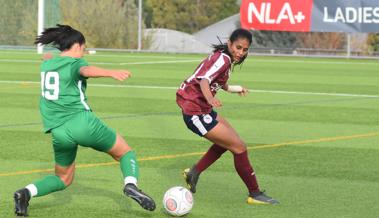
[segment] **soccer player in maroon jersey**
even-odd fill
[[[229,38],[228,42],[224,44],[214,45],[213,53],[203,60],[192,75],[181,84],[176,94],[176,99],[177,103],[182,110],[184,121],[189,129],[196,134],[207,139],[213,143],[213,144],[202,158],[190,169],[184,170],[184,176],[188,186],[194,194],[196,191],[196,186],[200,174],[217,160],[224,152],[228,150],[232,152],[234,156],[234,165],[237,172],[247,187],[249,192],[247,203],[252,204],[276,204],[280,202],[268,196],[260,190],[255,173],[249,161],[246,145],[231,125],[222,117],[213,110],[213,107],[222,107],[221,101],[215,97],[218,90],[221,89],[244,96],[248,93],[248,89],[240,86],[236,86],[228,85],[228,80],[233,66],[241,64],[248,55],[248,50],[252,42],[252,35],[248,30],[242,29],[236,29]]]

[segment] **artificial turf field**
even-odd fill
[[[248,145],[250,159],[257,174],[260,185],[268,194],[282,203],[274,206],[253,206],[246,204],[247,190],[234,169],[232,155],[227,153],[200,176],[193,208],[188,218],[240,217],[268,218],[341,217],[379,217],[379,60],[363,60],[264,57],[252,56],[247,59],[241,68],[236,66],[229,83],[247,86],[251,91],[246,98],[220,91],[218,95],[224,106],[216,111],[231,123]],[[80,148],[76,159],[77,167],[74,183],[66,190],[31,200],[29,208],[30,217],[170,217],[163,213],[162,198],[165,190],[173,186],[184,185],[181,171],[195,163],[211,144],[187,130],[175,101],[176,88],[194,69],[205,55],[193,55],[105,52],[85,57],[89,63],[100,67],[128,69],[133,72],[133,77],[125,82],[120,82],[110,79],[89,79],[87,93],[89,105],[98,116],[111,127],[118,131],[136,151],[140,166],[139,186],[156,200],[157,210],[153,212],[144,211],[132,200],[122,195],[123,182],[118,164],[107,155],[87,148]],[[43,134],[38,107],[40,88],[38,83],[40,78],[39,67],[41,57],[33,51],[9,51],[0,51],[0,217],[13,217],[13,192],[35,180],[51,173],[54,165],[50,136]]]

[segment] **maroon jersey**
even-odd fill
[[[212,107],[206,100],[202,93],[200,86],[200,81],[203,79],[207,79],[209,82],[211,91],[213,96],[215,96],[218,90],[224,86],[229,78],[231,67],[231,61],[230,57],[226,54],[220,51],[216,51],[203,60],[192,75],[182,83],[176,94],[177,96],[177,103],[181,108],[184,114],[193,115],[203,114],[207,114],[212,111]]]

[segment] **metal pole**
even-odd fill
[[[347,33],[347,58],[350,58],[351,54],[351,33]]]
[[[37,34],[38,36],[42,34],[44,26],[44,15],[45,1],[43,0],[38,0],[38,32]],[[40,44],[38,44],[37,47],[37,52],[38,54],[42,54],[43,52],[43,46]]]
[[[141,44],[142,35],[141,37],[142,33],[142,0],[139,0],[138,3],[138,48],[137,48],[139,52],[141,49],[141,45],[142,43]]]

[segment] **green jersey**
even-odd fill
[[[87,62],[84,59],[60,56],[44,61],[41,66],[41,86],[40,109],[45,132],[49,132],[53,129],[61,125],[70,119],[72,115],[90,109],[86,101],[87,99],[85,94],[86,86],[86,78],[80,75],[80,68],[84,66],[88,66]]]

